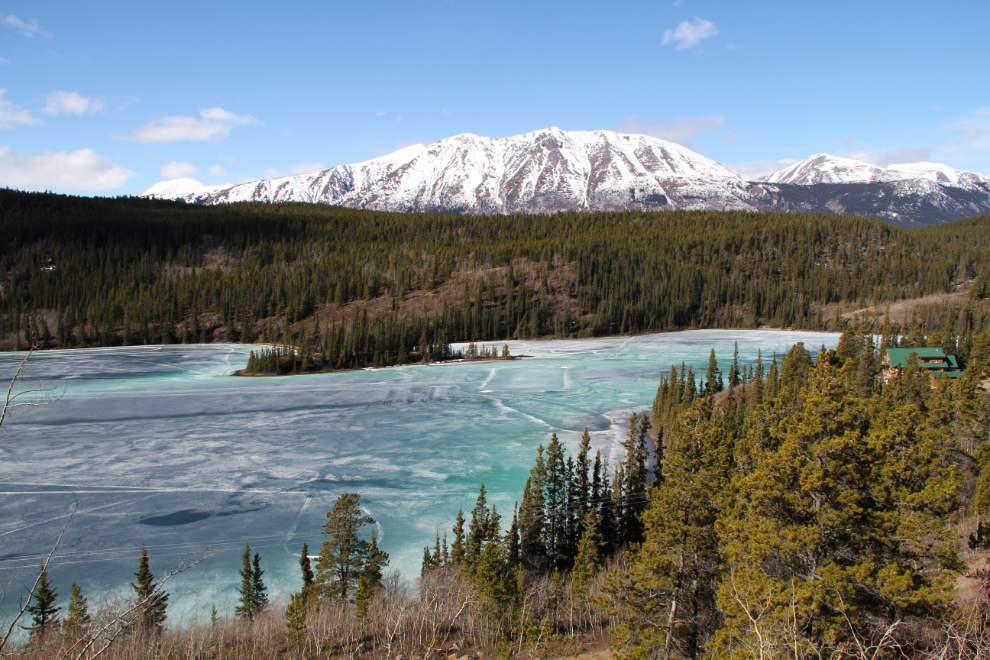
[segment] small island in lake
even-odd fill
[[[465,351],[454,350],[448,342],[427,345],[423,348],[417,347],[407,353],[402,346],[394,357],[388,352],[381,353],[375,352],[370,363],[358,361],[341,359],[335,363],[327,359],[325,355],[302,350],[291,346],[276,345],[263,347],[257,352],[251,350],[246,368],[234,372],[238,376],[275,376],[342,371],[371,368],[379,368],[411,364],[425,364],[460,361],[501,360],[513,360],[524,356],[511,356],[507,343],[503,345],[500,352],[497,347],[471,342]]]

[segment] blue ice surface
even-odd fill
[[[621,338],[508,342],[511,354],[533,356],[522,360],[415,366],[277,378],[232,377],[246,362],[251,345],[155,346],[40,352],[29,365],[28,378],[65,391],[55,405],[17,409],[0,444],[0,580],[16,572],[0,616],[5,618],[78,502],[50,571],[65,606],[73,580],[96,604],[112,589],[129,594],[142,542],[147,546],[153,571],[160,572],[209,546],[222,552],[169,582],[171,623],[207,616],[212,606],[231,614],[236,604],[241,553],[246,542],[260,552],[270,595],[283,597],[300,586],[298,558],[303,541],[318,555],[325,515],[342,492],[359,492],[393,568],[412,581],[418,576],[424,547],[451,528],[458,509],[471,510],[482,482],[507,526],[539,446],[555,432],[573,453],[586,426],[594,446],[615,465],[630,413],[650,408],[662,374],[684,362],[703,376],[712,347],[725,374],[737,341],[742,364],[752,364],[761,349],[766,363],[800,341],[812,352],[838,344],[837,333],[702,330]],[[23,354],[0,354],[0,379],[9,380]]]

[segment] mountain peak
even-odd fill
[[[879,217],[903,226],[921,226],[990,212],[990,182],[984,176],[933,163],[897,164],[886,168],[822,152],[756,181],[748,181],[724,166],[685,147],[650,136],[609,131],[566,131],[554,126],[519,135],[495,139],[465,132],[427,145],[415,144],[361,163],[341,165],[317,172],[224,186],[204,186],[194,179],[177,179],[156,184],[141,194],[148,197],[180,199],[192,203],[213,204],[246,201],[320,203],[385,211],[493,214],[627,210],[732,210],[853,214]]]

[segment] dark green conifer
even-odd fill
[[[142,544],[141,555],[139,561],[139,568],[135,575],[137,582],[131,584],[137,599],[137,625],[147,633],[156,633],[164,630],[164,623],[167,617],[167,607],[169,595],[160,589],[150,568],[146,547]]]
[[[48,572],[43,562],[39,569],[39,576],[33,594],[33,602],[25,610],[32,616],[32,624],[30,631],[32,639],[41,637],[51,630],[57,629],[59,623],[58,614],[61,609],[56,603],[58,594],[48,580]]]

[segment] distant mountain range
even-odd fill
[[[616,210],[726,210],[841,213],[877,217],[902,227],[925,226],[990,212],[990,180],[985,176],[931,163],[894,165],[884,168],[822,153],[758,180],[747,180],[720,164],[682,146],[651,137],[603,131],[585,132],[551,128],[517,136],[496,139],[463,134],[428,145],[415,145],[363,163],[340,165],[323,171],[234,185],[204,186],[191,178],[163,181],[146,190],[142,196],[211,204],[245,201],[321,203],[387,211],[488,214],[497,213]]]

